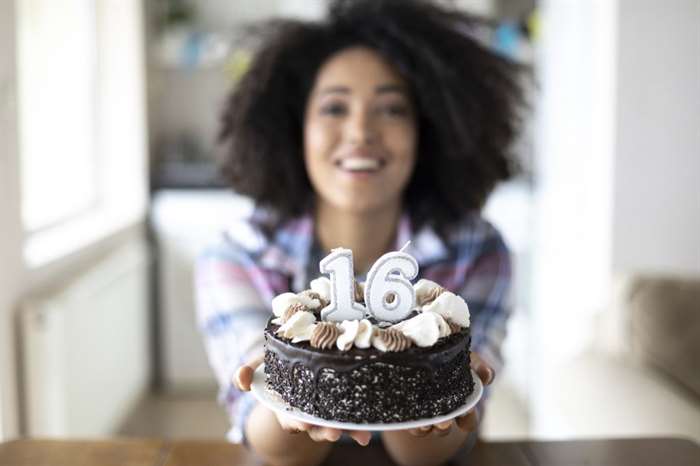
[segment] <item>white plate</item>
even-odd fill
[[[282,400],[279,394],[268,388],[265,379],[264,364],[261,364],[254,373],[251,389],[253,394],[263,405],[276,412],[283,414],[300,421],[315,425],[346,430],[375,431],[383,431],[413,429],[438,423],[452,419],[465,413],[474,407],[482,396],[483,390],[483,385],[477,374],[472,369],[472,376],[474,380],[474,389],[467,399],[465,404],[448,414],[431,418],[421,419],[407,422],[366,424],[330,421],[308,414],[290,406]]]

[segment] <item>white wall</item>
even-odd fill
[[[613,251],[613,266],[616,272],[647,271],[700,274],[700,3],[696,0],[676,0],[660,2],[656,0],[620,0],[618,30],[616,149],[614,184]]]
[[[72,273],[69,280],[57,287],[32,293],[21,302],[23,390],[25,401],[23,434],[31,436],[96,438],[113,435],[121,426],[125,418],[148,390],[151,377],[149,291],[150,254],[145,236],[141,235],[80,271]]]
[[[0,438],[15,436],[17,429],[17,414],[14,408],[17,404],[17,394],[15,388],[15,359],[12,308],[14,298],[20,289],[21,263],[20,233],[19,190],[17,175],[18,169],[17,147],[16,88],[15,42],[14,1],[0,2]]]

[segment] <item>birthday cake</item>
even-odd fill
[[[321,272],[330,274],[330,279],[322,276],[310,282],[310,289],[297,293],[284,293],[274,298],[272,304],[274,316],[265,329],[265,370],[267,386],[288,404],[306,413],[328,420],[357,423],[393,423],[434,417],[450,413],[464,404],[474,388],[470,367],[470,317],[468,307],[463,299],[430,280],[421,279],[414,286],[408,281],[417,275],[418,267],[413,258],[400,252],[387,253],[370,269],[365,284],[356,283],[352,277],[352,252],[340,249],[334,251],[321,262]],[[340,259],[350,259],[349,268],[339,267],[348,263]]]

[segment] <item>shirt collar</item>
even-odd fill
[[[311,215],[307,214],[286,222],[277,230],[268,246],[263,252],[260,259],[261,265],[265,268],[276,270],[295,277],[303,274],[311,253],[311,248],[314,234],[313,229],[313,220]]]
[[[262,267],[284,273],[291,276],[296,280],[305,280],[305,273],[311,254],[314,236],[313,218],[309,213],[281,225],[268,245],[262,252],[260,259]],[[405,250],[415,258],[420,266],[438,262],[448,257],[448,249],[444,242],[431,226],[425,225],[417,232],[413,232],[411,221],[408,213],[404,213],[399,222],[395,245],[395,249],[399,250],[410,240],[410,246]],[[308,284],[295,283],[293,287],[301,289]]]
[[[405,212],[400,219],[395,246],[395,250],[400,250],[408,241],[412,241],[406,251],[415,258],[420,267],[421,266],[441,261],[448,257],[448,249],[444,242],[431,226],[425,225],[418,231],[414,233],[409,215]]]

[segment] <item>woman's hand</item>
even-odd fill
[[[304,432],[314,441],[319,442],[323,441],[334,442],[340,438],[343,432],[339,429],[318,426],[296,420],[290,417],[274,412],[281,429],[290,434],[297,434]],[[252,382],[254,372],[263,361],[261,356],[250,361],[238,368],[234,376],[233,384],[242,391],[250,391],[250,387]],[[371,433],[364,431],[348,431],[349,436],[355,440],[360,446],[366,446],[369,442],[371,438]]]
[[[465,414],[454,419],[431,425],[409,430],[411,434],[417,437],[423,437],[433,433],[439,436],[445,436],[449,434],[454,423],[459,429],[465,432],[476,432],[480,421],[478,412],[474,407]],[[493,382],[495,375],[494,370],[487,364],[483,360],[477,353],[471,352],[471,367],[477,374],[485,386],[489,385]]]

